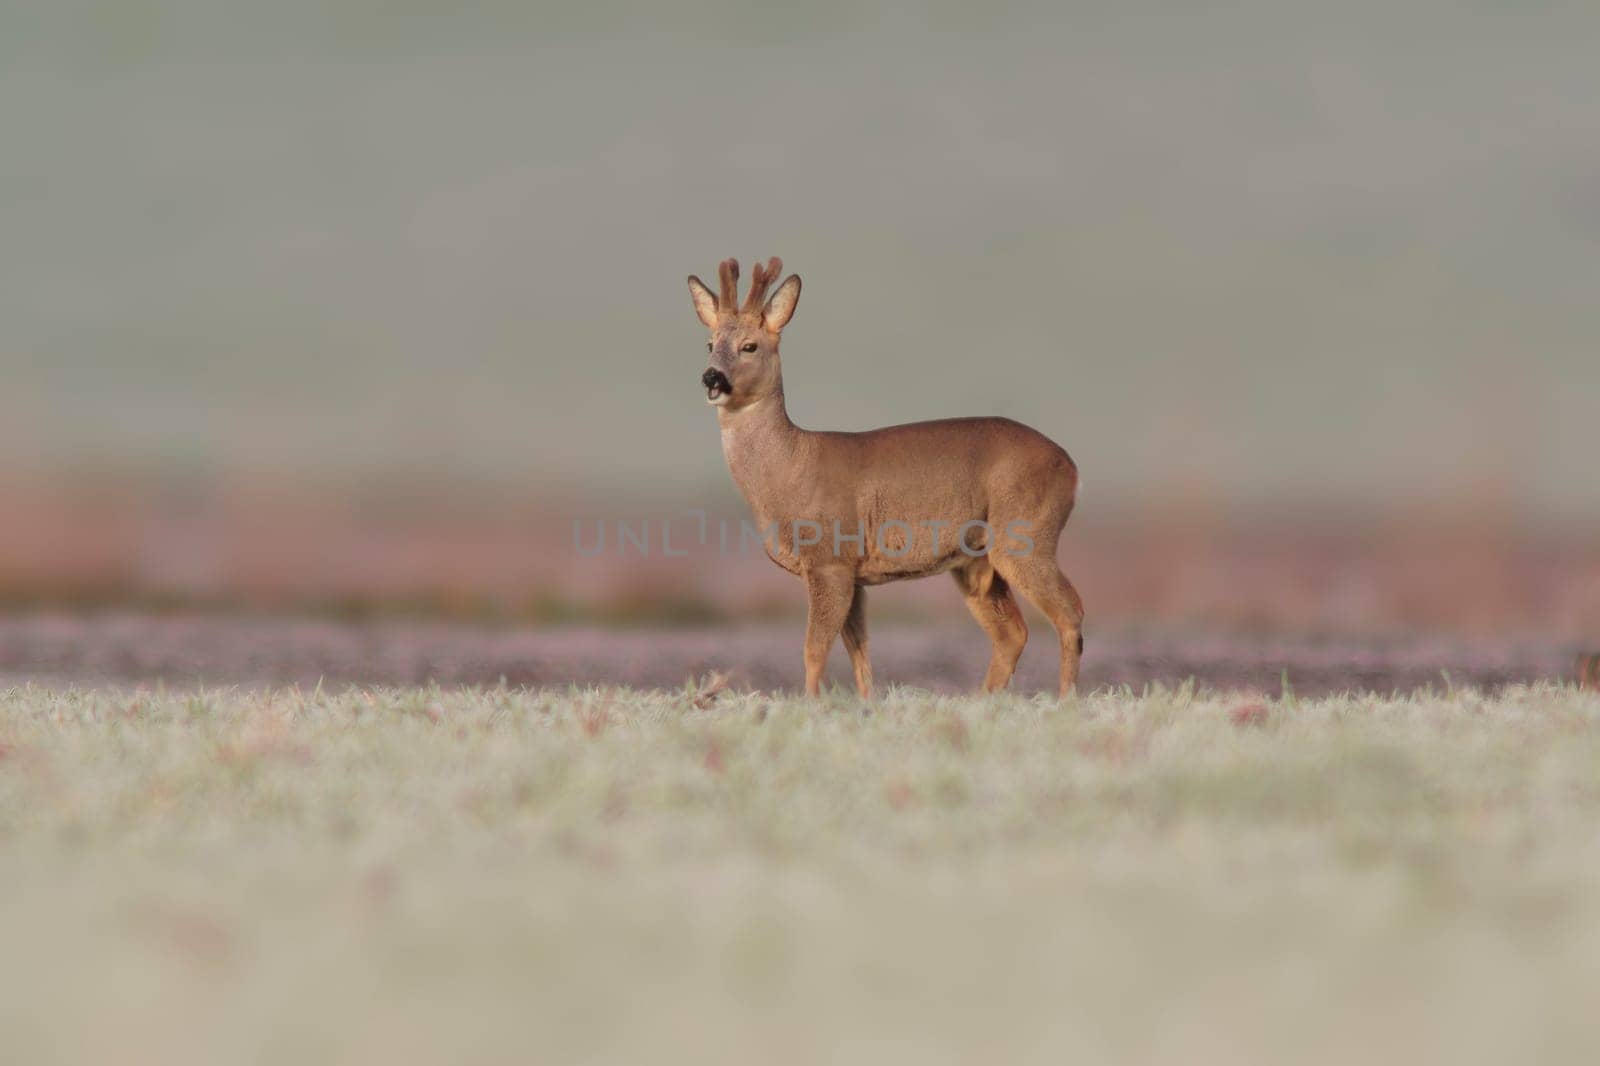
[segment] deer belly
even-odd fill
[[[929,520],[921,522],[883,522],[868,533],[858,571],[860,583],[879,584],[945,572],[987,552],[989,537],[981,522],[963,523]]]

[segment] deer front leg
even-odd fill
[[[868,647],[868,640],[865,617],[866,589],[857,585],[853,591],[853,597],[842,630],[843,641],[851,660],[858,693],[863,701],[870,701],[872,697],[873,679]]]
[[[808,597],[808,616],[804,650],[807,696],[820,695],[821,681],[828,655],[847,618],[855,592],[853,574],[848,570],[836,567],[809,569],[804,575]]]

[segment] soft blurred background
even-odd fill
[[[741,515],[699,387],[703,339],[682,282],[726,257],[781,256],[807,283],[785,350],[791,414],[812,428],[857,428],[952,414],[1001,413],[1037,426],[1071,450],[1087,482],[1063,554],[1096,619],[1296,628],[1538,630],[1571,642],[1600,636],[1600,63],[1600,9],[1568,3],[809,3],[222,3],[0,5],[0,602],[13,609],[103,607],[436,615],[528,623],[717,621],[801,610],[792,581],[761,558],[578,557],[572,524]],[[878,599],[892,618],[963,617],[945,582],[921,583]]]

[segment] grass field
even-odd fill
[[[1176,690],[1097,694],[1063,705],[1042,697],[980,699],[891,691],[869,713],[842,695],[815,704],[748,693],[488,689],[151,691],[23,687],[0,693],[0,1026],[10,1062],[1070,1062],[1592,1061],[1600,1030],[1600,697],[1557,686],[1259,703]]]

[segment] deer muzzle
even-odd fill
[[[701,381],[707,392],[707,399],[708,403],[719,406],[726,403],[728,398],[731,394],[731,383],[727,377],[722,371],[715,368],[708,368],[702,375]]]

